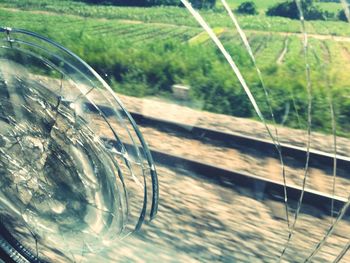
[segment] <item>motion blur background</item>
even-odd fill
[[[349,169],[350,155],[350,27],[347,17],[349,4],[345,1],[327,0],[284,1],[280,0],[226,0],[240,26],[235,25],[225,7],[225,0],[192,1],[193,5],[231,56],[240,73],[235,72],[208,34],[179,0],[132,1],[14,0],[0,0],[0,26],[28,29],[54,40],[75,53],[93,67],[112,88],[135,118],[153,154],[158,169],[160,189],[160,204],[158,217],[146,225],[135,235],[96,255],[81,261],[156,262],[276,262],[283,252],[282,262],[302,262],[312,255],[320,241],[327,237],[322,247],[314,257],[312,262],[349,262],[350,218],[347,209],[341,208],[349,203],[350,185]],[[285,201],[284,191],[286,184],[298,190],[288,192],[290,197]],[[303,186],[309,194],[301,195]],[[250,91],[254,99],[247,96]],[[300,18],[301,12],[306,21]]]

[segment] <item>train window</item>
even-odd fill
[[[6,262],[344,262],[350,262],[350,81],[350,12],[348,0],[273,0],[269,1],[221,0],[105,0],[2,0],[0,7],[0,258]]]

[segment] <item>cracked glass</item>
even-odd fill
[[[155,6],[142,7],[141,1],[106,1],[100,4],[66,0],[6,1],[0,4],[1,47],[0,52],[0,172],[1,176],[0,215],[2,229],[0,243],[2,251],[21,250],[13,244],[17,240],[28,252],[16,254],[18,261],[31,261],[30,255],[41,261],[111,262],[348,262],[350,258],[350,176],[349,106],[350,26],[349,0],[197,1],[193,0],[151,1]],[[74,51],[76,55],[56,43]],[[149,217],[156,220],[143,222]]]

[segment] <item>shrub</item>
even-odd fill
[[[296,1],[288,1],[280,3],[279,3],[271,7],[267,10],[266,15],[271,16],[276,16],[287,17],[293,19],[299,19],[300,16],[298,8],[295,2]],[[313,0],[304,0],[306,1],[302,1],[301,7],[303,12],[303,15],[306,20],[326,20],[326,16],[322,10],[313,5]]]
[[[337,15],[338,20],[346,22],[348,22],[348,20],[346,16],[345,12],[343,9],[339,11]]]
[[[293,19],[298,19],[299,17],[299,15],[297,7],[295,3],[296,2],[281,2],[283,3],[279,3],[269,8],[266,13],[267,16],[276,16],[287,17]]]
[[[259,13],[257,11],[256,4],[254,2],[248,1],[250,2],[244,2],[241,4],[239,6],[236,11],[241,14],[255,15]]]

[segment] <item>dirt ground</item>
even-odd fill
[[[247,173],[282,182],[283,180],[281,165],[279,160],[275,158],[267,156],[262,156],[261,152],[248,149],[243,150],[233,148],[215,145],[210,142],[200,141],[188,138],[178,136],[177,134],[170,134],[148,127],[141,127],[141,130],[144,135],[149,146],[153,149],[182,157],[207,163],[216,166],[231,170]],[[308,176],[306,183],[307,188],[330,194],[333,194],[333,182],[332,169],[328,167],[324,170],[319,167],[313,167],[309,169]],[[285,159],[285,172],[288,184],[301,186],[305,172],[303,163]],[[347,197],[350,190],[350,179],[337,176],[335,183],[335,195],[342,197]]]
[[[132,112],[137,112],[147,116],[185,124],[191,126],[197,126],[211,129],[223,132],[239,134],[245,135],[267,140],[272,141],[263,123],[261,122],[245,118],[240,118],[221,114],[217,114],[194,109],[165,101],[158,98],[137,98],[118,94],[121,100],[128,110]],[[307,132],[304,130],[299,130],[277,125],[278,137],[280,143],[286,143],[301,147],[306,147],[307,137]],[[326,135],[312,131],[311,138],[311,149],[333,153],[333,145],[334,139],[332,135]],[[350,156],[350,139],[337,136],[337,155]],[[275,135],[275,126],[269,125],[271,132]]]
[[[163,167],[158,167],[160,178],[160,207],[158,217],[153,221],[145,225],[140,232],[133,237],[125,240],[104,253],[102,257],[89,258],[89,262],[98,262],[103,259],[119,262],[276,262],[286,242],[288,231],[287,224],[284,219],[284,209],[283,204],[268,200],[256,200],[251,193],[242,189],[229,189],[198,178],[189,172],[170,169]],[[306,210],[312,211],[313,215],[301,214],[296,226],[296,230],[288,249],[282,262],[303,262],[312,251],[331,225],[331,218],[321,216],[320,211],[305,206]],[[332,262],[350,238],[350,221],[343,221],[336,228],[334,233],[321,251],[314,258],[313,262]],[[350,262],[350,253],[340,262]]]
[[[195,160],[200,160],[209,164],[222,167],[226,169],[244,172],[274,180],[283,181],[281,161],[275,156],[262,156],[260,151],[252,149],[242,149],[229,147],[223,143],[219,144],[206,140],[195,140],[174,132],[163,132],[150,127],[141,127],[141,130],[150,148]],[[191,125],[197,125],[227,132],[233,132],[265,139],[267,139],[268,135],[263,125],[257,121],[193,110],[189,108],[164,102],[158,100],[131,98],[133,97],[120,96],[123,102],[130,111],[141,113],[147,116],[174,121]],[[308,171],[308,175],[306,183],[307,188],[330,194],[333,193],[333,167],[322,167],[321,163],[319,167],[310,167]],[[288,158],[284,158],[285,172],[288,184],[301,186],[305,173],[305,163]],[[278,131],[283,142],[301,146],[301,142],[305,139],[305,135],[303,131],[295,130],[283,127],[278,127]],[[342,176],[347,176],[347,171],[341,171],[337,170],[338,175],[335,179],[335,195],[347,198],[350,191],[350,181]],[[325,151],[331,149],[329,145],[333,139],[332,136],[327,136],[318,133],[312,134],[313,148]],[[343,144],[339,144],[339,152],[345,154],[350,144],[348,139],[337,137],[338,142],[343,142]]]

